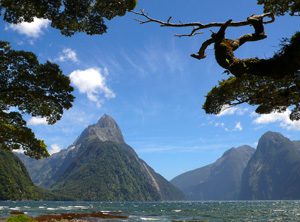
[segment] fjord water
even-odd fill
[[[82,213],[103,211],[121,212],[129,218],[123,221],[207,221],[211,222],[244,221],[300,221],[300,201],[254,201],[210,202],[56,202],[34,201],[0,201],[0,218],[4,218],[8,216],[10,211],[15,210],[22,211],[29,215],[34,216],[47,214],[78,212]]]

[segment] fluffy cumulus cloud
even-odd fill
[[[77,54],[73,49],[69,48],[65,48],[60,54],[58,58],[56,60],[61,62],[65,62],[69,61],[74,62],[79,62],[77,55]]]
[[[228,106],[223,106],[223,107],[220,113],[217,115],[218,117],[232,115],[244,115],[248,110],[249,109],[243,108],[234,107]]]
[[[33,22],[29,23],[30,22],[24,22],[17,24],[11,24],[7,27],[10,29],[31,38],[37,38],[41,36],[46,28],[49,26],[50,21],[46,19],[34,18]]]
[[[255,115],[251,115],[255,118],[253,122],[258,125],[268,124],[275,123],[279,123],[280,127],[281,127],[288,130],[296,130],[300,131],[300,121],[291,121],[289,117],[289,116],[291,113],[291,111],[287,109],[284,113],[274,112],[269,114]]]
[[[48,124],[46,118],[36,117],[32,117],[32,118],[28,120],[27,124],[32,126],[37,125],[46,125]]]
[[[89,100],[96,103],[99,107],[103,101],[101,98],[101,94],[104,98],[108,99],[115,98],[115,94],[107,85],[106,81],[106,77],[108,73],[107,69],[93,68],[88,68],[90,69],[82,70],[76,70],[71,73],[70,76],[71,81],[73,85],[77,88],[78,88],[79,92],[82,93],[86,94]]]
[[[58,153],[62,148],[57,144],[52,144],[49,150],[49,152],[51,155],[55,153]]]

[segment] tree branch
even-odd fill
[[[205,51],[208,46],[214,43],[214,41],[211,37],[210,39],[206,40],[201,46],[198,52],[198,54],[193,54],[191,55],[192,57],[200,60],[200,59],[204,59],[206,56]]]
[[[188,34],[179,34],[175,35],[178,37],[189,36],[194,36],[201,33],[197,32],[200,30],[215,27],[220,27],[225,24],[222,22],[215,22],[204,24],[199,22],[183,23],[179,22],[179,23],[171,23],[172,17],[170,17],[165,21],[159,20],[151,17],[143,10],[139,11],[141,12],[131,11],[131,12],[137,15],[144,17],[144,20],[135,19],[141,24],[152,23],[156,23],[160,25],[162,27],[192,27],[192,31]],[[269,16],[270,20],[265,21],[262,23],[267,24],[271,23],[275,21],[275,17],[273,13],[264,13],[260,15],[253,15],[249,17],[262,18],[262,19]],[[248,20],[236,22],[231,22],[229,26],[234,27],[238,27],[242,26],[251,25],[251,24]]]

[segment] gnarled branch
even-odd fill
[[[175,23],[171,22],[172,18],[173,17],[169,17],[166,21],[159,20],[151,17],[143,10],[139,12],[133,11],[131,12],[135,14],[143,17],[146,19],[142,20],[136,19],[140,24],[152,23],[156,23],[160,25],[162,27],[192,27],[191,33],[187,34],[177,34],[174,36],[180,37],[189,36],[187,37],[194,36],[201,33],[197,31],[204,29],[215,27],[220,27],[225,24],[223,23],[225,22],[215,22],[204,24],[200,22],[183,23],[179,22],[180,23]],[[267,24],[271,23],[275,21],[275,17],[273,13],[264,13],[260,15],[253,15],[250,17],[262,18],[262,19],[269,16],[270,20],[265,21],[262,23]],[[238,27],[250,25],[252,24],[247,20],[243,21],[235,22],[233,22],[228,26],[234,27]]]

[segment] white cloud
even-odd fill
[[[63,50],[60,55],[56,60],[62,62],[70,61],[75,62],[79,62],[77,55],[77,53],[73,50],[70,48],[67,48],[63,49]]]
[[[24,153],[25,150],[21,148],[19,149],[14,150],[11,152],[20,153]]]
[[[226,131],[228,131],[226,132],[230,131],[225,125],[225,123],[221,122],[215,122],[214,125],[216,127],[222,128]]]
[[[140,48],[133,53],[121,52],[123,57],[122,59],[128,63],[129,67],[133,69],[135,74],[136,74],[143,78],[148,76],[149,74],[162,75],[166,75],[171,74],[173,78],[175,73],[181,78],[186,78],[186,72],[185,72],[187,64],[185,61],[186,55],[176,46],[175,42],[171,42],[167,44],[162,42],[150,42],[144,47]]]
[[[243,126],[242,128],[241,122],[237,122],[233,130],[236,131],[242,131],[243,130]]]
[[[30,22],[24,22],[17,24],[10,24],[8,28],[12,29],[12,30],[31,38],[36,38],[40,37],[43,33],[44,29],[46,29],[49,25],[50,21],[46,19],[34,18],[33,22],[29,23]]]
[[[240,131],[244,130],[243,129],[241,122],[237,122],[234,127],[230,127],[230,128],[226,126],[226,124],[222,122],[213,122],[209,124],[212,125],[216,127],[224,129],[227,132]]]
[[[51,155],[55,153],[58,153],[62,148],[57,144],[52,144],[50,148],[49,152]]]
[[[46,125],[48,124],[46,118],[36,117],[32,117],[32,118],[28,120],[27,124],[30,125]]]
[[[289,130],[299,130],[300,132],[300,121],[291,121],[289,117],[289,116],[291,113],[291,112],[288,108],[286,111],[281,113],[277,112],[275,112],[268,114],[264,114],[255,116],[253,115],[255,118],[253,122],[256,124],[260,125],[267,124],[275,123],[279,123],[282,128]]]
[[[252,144],[254,145],[252,146],[257,147],[258,143],[257,141]]]
[[[226,125],[223,123],[216,122],[214,125],[216,126],[214,127],[224,127]]]
[[[233,106],[224,105],[220,113],[217,115],[218,117],[222,116],[235,115],[243,115],[249,110],[245,108],[231,107]]]
[[[88,68],[90,69],[82,70],[77,70],[73,71],[70,75],[70,77],[72,84],[78,88],[80,93],[85,93],[90,101],[96,102],[98,106],[100,106],[102,101],[99,97],[100,97],[101,93],[107,99],[115,98],[115,93],[107,86],[106,81],[106,76],[108,75],[108,71],[105,67],[105,69],[95,68]]]

